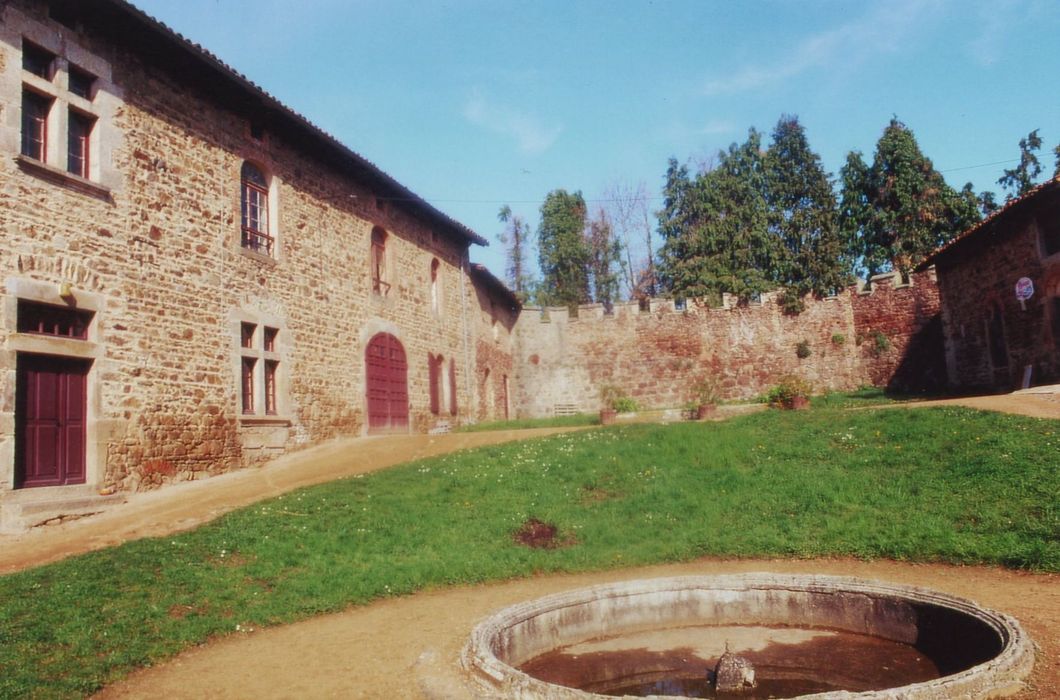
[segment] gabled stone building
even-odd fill
[[[4,0],[0,12],[0,520],[16,518],[20,498],[86,499],[101,491],[134,490],[236,468],[338,435],[442,429],[459,420],[504,415],[493,394],[484,400],[480,345],[489,344],[491,374],[511,364],[508,295],[470,268],[469,247],[487,243],[216,59],[122,0]]]
[[[1016,389],[1025,384],[1047,384],[1060,382],[1060,179],[1054,179],[1017,198],[934,253],[921,267],[936,266],[945,339],[945,356],[950,385],[967,389]]]

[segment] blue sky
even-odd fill
[[[471,257],[501,274],[504,261],[496,213],[505,202],[536,227],[540,202],[551,189],[581,190],[588,200],[600,200],[613,182],[642,183],[657,197],[669,157],[700,160],[744,137],[750,125],[768,134],[781,114],[797,114],[829,172],[837,173],[850,149],[862,150],[870,160],[877,139],[893,114],[913,129],[923,150],[956,188],[971,180],[977,190],[997,188],[996,179],[1018,156],[1018,141],[1032,129],[1041,128],[1043,169],[1053,173],[1053,149],[1060,140],[1060,3],[1053,0],[891,0],[887,2],[816,1],[508,0],[132,0],[138,7],[204,47],[454,218],[491,240],[490,249],[474,248]]]

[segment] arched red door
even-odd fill
[[[405,432],[409,424],[409,408],[407,382],[407,361],[403,347],[395,336],[385,333],[376,334],[370,341],[366,349],[366,389],[369,432]]]

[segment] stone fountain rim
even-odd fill
[[[572,700],[614,700],[612,697],[556,685],[534,678],[500,660],[493,651],[493,641],[501,631],[547,612],[609,598],[703,589],[730,591],[781,589],[825,594],[843,592],[902,599],[909,602],[948,608],[971,616],[994,629],[1002,640],[1002,650],[987,661],[960,672],[929,681],[876,691],[859,692],[835,691],[799,696],[808,700],[884,700],[898,698],[905,700],[934,700],[948,698],[998,697],[997,693],[1011,694],[1023,688],[1022,680],[1030,674],[1034,661],[1034,644],[1015,618],[981,606],[971,600],[925,588],[854,577],[757,572],[744,574],[698,575],[627,580],[574,589],[515,604],[499,610],[477,624],[461,652],[461,666],[486,697],[498,692],[505,698]],[[658,695],[659,700],[678,697]],[[977,687],[984,690],[975,695]]]

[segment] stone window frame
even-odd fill
[[[441,261],[436,257],[432,257],[429,268],[429,297],[431,313],[437,318],[441,318],[444,306],[443,301],[443,279]]]
[[[0,41],[10,46],[14,54],[11,68],[0,72],[0,81],[9,79],[15,82],[23,95],[32,94],[50,102],[45,121],[47,135],[43,159],[22,153],[22,99],[17,104],[17,117],[8,123],[8,128],[17,133],[15,162],[28,174],[109,201],[111,189],[121,183],[121,175],[112,164],[111,153],[117,148],[119,135],[112,119],[120,100],[119,89],[112,83],[110,63],[80,46],[75,35],[62,28],[25,15],[16,8],[3,8],[3,20],[0,24]],[[88,152],[75,160],[70,158],[69,131],[72,115],[91,124],[87,138],[78,141]],[[34,46],[53,57],[44,74],[23,67],[23,46]],[[77,172],[69,171],[76,165]]]
[[[253,158],[245,158],[240,162],[239,179],[239,215],[240,225],[239,248],[240,252],[250,257],[266,262],[274,262],[279,259],[281,240],[279,226],[279,199],[280,179],[263,159]],[[251,209],[253,203],[259,214],[251,219],[248,214]],[[249,175],[260,175],[260,182],[255,182]]]
[[[241,424],[269,424],[288,425],[291,421],[289,416],[290,404],[287,371],[289,364],[288,341],[290,334],[283,320],[271,315],[245,312],[237,312],[234,316],[231,331],[234,348],[234,375],[237,380],[237,415]]]
[[[383,298],[388,297],[392,287],[390,270],[391,266],[390,235],[382,226],[375,225],[371,229],[369,245],[369,277],[372,294],[376,297]]]
[[[16,378],[17,357],[21,354],[44,355],[91,361],[86,383],[87,394],[86,399],[87,408],[85,432],[85,484],[102,484],[105,475],[107,445],[99,426],[104,422],[102,407],[102,366],[106,351],[102,330],[106,321],[105,298],[100,294],[83,289],[74,284],[42,281],[18,277],[8,277],[0,290],[0,331],[7,339],[0,351],[0,367],[9,368],[0,371],[0,388],[6,383],[13,395]],[[40,304],[62,308],[70,308],[90,315],[83,338],[18,331],[19,303]],[[0,413],[0,444],[5,443],[11,447],[0,449],[0,492],[13,489],[15,481],[15,422],[13,408],[9,414]],[[83,484],[41,487],[51,492],[61,492],[67,489],[83,489]]]

